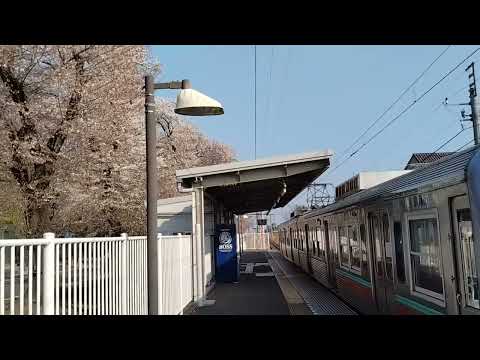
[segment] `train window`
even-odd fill
[[[303,230],[299,230],[300,236],[300,248],[303,252],[304,248],[304,238],[305,240],[304,232]]]
[[[340,252],[339,257],[340,261],[340,265],[343,267],[349,268],[349,253],[348,238],[347,236],[345,227],[339,227],[339,234],[340,244],[339,248]]]
[[[305,234],[305,251],[307,251],[307,250],[310,245],[309,246],[310,237],[308,232],[306,229]]]
[[[369,279],[370,275],[368,264],[367,249],[366,236],[365,225],[361,223],[360,227],[360,231],[361,251],[361,275]]]
[[[349,226],[348,228],[349,246],[350,247],[351,265],[352,269],[355,270],[360,271],[360,260],[361,256],[360,251],[360,243],[358,237],[357,230],[356,226]]]
[[[390,236],[390,234],[389,219],[387,214],[383,214],[382,217],[382,225],[385,250],[385,259],[386,273],[386,277],[391,280],[393,280],[392,267],[392,255],[393,257],[392,250],[392,246]]]
[[[306,229],[305,232],[305,250],[307,250],[310,245],[309,244],[310,239],[310,235],[308,231]]]
[[[403,247],[402,226],[401,222],[394,222],[394,232],[396,267],[397,281],[400,283],[405,283],[406,279],[405,278],[404,255]]]
[[[321,256],[322,252],[322,234],[321,229],[320,227],[316,227],[317,247],[318,245],[318,256]]]
[[[334,226],[330,226],[329,228],[328,226],[329,236],[329,242],[331,251],[336,255],[338,250],[337,245],[337,233]]]
[[[306,231],[302,230],[302,250],[306,251],[307,243],[307,235]]]
[[[412,271],[412,283],[416,291],[438,298],[443,299],[443,279],[441,265],[440,244],[436,218],[422,218],[420,219],[409,220],[410,250],[410,258]]]
[[[476,268],[474,248],[474,242],[472,228],[472,221],[470,211],[467,207],[466,209],[457,210],[458,226],[458,230],[462,252],[464,283],[466,299],[466,305],[479,309],[480,308],[478,278]]]
[[[314,230],[313,232],[310,228],[310,236],[312,247],[312,254],[315,255],[316,255],[316,242],[315,235]]]
[[[376,265],[376,273],[379,278],[383,278],[383,272],[382,255],[381,240],[380,229],[380,225],[378,219],[375,215],[371,217],[371,227],[372,232],[371,234],[373,243],[374,241],[375,251],[375,258],[373,261]]]
[[[303,229],[302,232],[302,250],[304,250],[305,252],[307,244],[306,245],[307,238],[306,233]]]
[[[325,228],[322,226],[319,230],[320,236],[319,245],[320,250],[320,254],[318,254],[324,258],[326,257],[326,241]]]
[[[317,227],[316,230],[318,254],[317,254],[320,258],[323,254],[323,238],[322,234],[321,229],[320,227]]]

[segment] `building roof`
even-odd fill
[[[418,162],[423,162],[421,163],[428,162],[433,162],[438,160],[443,157],[448,156],[453,154],[453,152],[438,152],[434,153],[416,153],[412,154],[412,158],[413,156],[417,161]]]
[[[177,179],[182,179],[194,176],[198,177],[207,175],[225,173],[233,171],[243,171],[251,169],[256,169],[274,166],[277,165],[283,165],[328,158],[333,155],[333,151],[329,150],[324,150],[324,151],[304,153],[300,154],[293,154],[253,160],[241,161],[236,161],[222,164],[185,169],[176,171],[176,175]]]
[[[244,161],[239,161],[223,164],[179,170],[176,173],[177,181],[181,183],[183,187],[202,186],[210,196],[223,203],[225,207],[237,214],[242,214],[250,212],[268,210],[285,205],[328,168],[333,151],[328,150],[323,151]]]
[[[339,210],[360,203],[372,201],[381,197],[395,197],[413,190],[420,188],[424,189],[429,188],[436,188],[448,186],[464,181],[466,178],[466,171],[470,161],[480,148],[476,146],[443,158],[434,163],[430,163],[423,167],[368,189],[359,192],[339,201],[320,209],[309,212],[308,217]]]
[[[157,205],[164,205],[180,203],[187,202],[191,202],[192,198],[191,194],[187,195],[168,198],[158,199],[157,201]]]
[[[447,156],[454,154],[453,152],[437,152],[433,153],[413,153],[405,168],[406,169],[410,169],[415,168],[419,166],[423,166],[423,164],[431,163],[436,161]]]

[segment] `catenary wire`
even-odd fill
[[[444,80],[463,64],[467,60],[480,50],[480,48],[477,48],[446,74],[419,97],[415,100],[385,125],[358,148],[333,169],[330,174],[344,164],[348,160],[357,154],[357,153],[371,142],[384,131],[389,127],[415,105],[429,93]]]
[[[357,144],[360,139],[387,114],[401,99],[428,71],[445,53],[452,45],[449,45],[436,57],[410,85],[401,93],[391,105],[387,107],[381,115],[373,122],[369,125],[367,129],[363,131],[361,135],[357,137],[355,141],[348,147],[344,150],[340,156],[341,157],[347,153],[355,144]]]
[[[435,154],[445,146],[448,144],[466,130],[474,128],[472,127],[474,126],[470,127],[464,128],[455,134],[455,135],[448,139],[443,143],[436,149],[425,158],[424,161],[425,161],[432,157],[431,156]]]

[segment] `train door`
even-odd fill
[[[336,245],[335,236],[335,232],[330,233],[329,228],[328,221],[324,221],[325,248],[325,258],[327,266],[328,275],[328,279],[333,288],[336,288],[335,267],[335,262],[333,261],[334,257],[333,250]]]
[[[283,254],[283,234],[284,234],[282,229],[279,229],[278,234],[279,246],[279,250],[280,254],[284,255]]]
[[[473,314],[478,315],[480,311],[479,294],[479,287],[474,246],[478,246],[473,237],[472,224],[469,202],[467,196],[460,196],[453,199],[451,208],[452,214],[452,227],[455,240],[453,249],[456,262],[457,298],[460,313],[467,315]]]
[[[392,296],[393,288],[393,276],[392,253],[392,248],[390,234],[389,218],[386,212],[369,213],[369,221],[371,241],[374,276],[375,298],[378,311],[382,313],[389,313],[389,303]]]
[[[306,252],[306,256],[307,268],[309,273],[312,273],[311,254],[311,249],[310,245],[311,237],[309,232],[309,228],[308,224],[305,224],[305,238]]]
[[[300,239],[301,241],[300,234],[300,230],[298,229],[298,225],[295,225],[295,240],[296,238],[295,244],[296,242],[295,249],[295,258],[294,262],[299,266],[302,266],[300,260]]]
[[[293,230],[291,226],[289,230],[290,232],[289,242],[290,254],[290,258],[293,262],[294,260],[294,245]]]

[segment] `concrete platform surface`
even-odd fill
[[[240,270],[240,281],[236,283],[217,283],[212,291],[207,295],[207,300],[215,300],[214,304],[201,307],[194,307],[185,314],[194,315],[357,315],[352,309],[334,294],[308,275],[295,265],[283,258],[277,250],[264,251],[259,250],[255,251],[246,251],[242,254]]]
[[[297,292],[314,315],[358,315],[355,311],[337,296],[314,279],[294,264],[287,260],[276,250],[272,250],[268,254],[273,267],[277,266],[281,271],[290,284]]]
[[[272,270],[268,264],[268,260],[265,251],[245,251],[242,256],[240,261],[242,265],[239,283],[217,283],[214,289],[207,295],[207,300],[215,300],[215,304],[203,307],[196,307],[192,309],[190,315],[289,315],[290,313],[288,304],[273,274],[256,276],[262,274],[272,273]],[[244,271],[248,268],[250,272],[246,273]],[[254,264],[248,266],[245,264]]]

